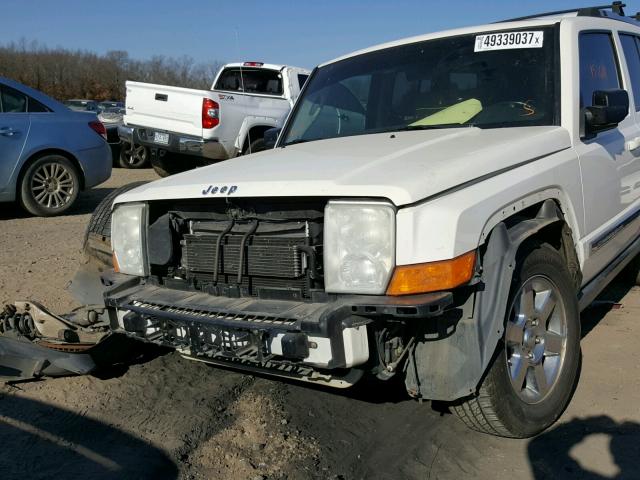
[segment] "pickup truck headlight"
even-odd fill
[[[324,231],[324,251],[325,291],[335,293],[383,294],[386,290],[389,279],[395,264],[395,210],[391,204],[379,202],[360,202],[332,201],[325,208]]]
[[[120,272],[131,275],[141,276],[145,276],[147,272],[147,264],[145,252],[145,236],[146,208],[145,204],[137,203],[125,204],[117,205],[112,215],[111,230],[111,239],[112,247],[115,257],[114,267]]]

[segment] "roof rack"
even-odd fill
[[[498,23],[501,23],[519,21],[533,19],[543,17],[574,13],[578,16],[601,17],[609,18],[624,21],[640,21],[640,12],[639,12],[632,16],[625,16],[624,8],[627,5],[619,1],[615,1],[607,5],[594,6],[547,12],[499,21]]]

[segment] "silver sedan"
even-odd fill
[[[61,214],[70,208],[75,201],[80,191],[102,183],[110,177],[112,164],[110,148],[106,141],[106,129],[93,113],[72,111],[62,104],[38,91],[6,78],[0,77],[0,202],[18,201],[28,212],[40,216],[51,216]]]

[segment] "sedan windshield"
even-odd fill
[[[409,44],[360,55],[321,67],[312,75],[287,127],[282,145],[346,136],[395,131],[475,126],[482,128],[492,128],[556,124],[558,120],[556,102],[555,31],[551,26],[527,31],[497,32],[450,37]]]

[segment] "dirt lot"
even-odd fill
[[[466,430],[451,414],[438,412],[427,402],[421,404],[407,399],[400,385],[366,383],[346,392],[337,392],[239,374],[184,360],[174,354],[152,350],[147,355],[153,360],[95,376],[59,379],[0,387],[0,475],[3,479],[46,478],[138,479],[142,478],[299,479],[364,479],[489,478],[493,479],[564,478],[640,478],[640,351],[635,347],[640,335],[640,290],[616,283],[583,317],[583,373],[572,403],[555,428],[530,441],[502,440]],[[112,188],[132,181],[156,178],[150,170],[130,171],[115,169],[112,180],[83,195],[76,209],[65,217],[50,219],[29,218],[14,206],[0,205],[0,302],[26,299],[38,300],[60,314],[76,305],[64,288],[81,259],[82,235],[91,211]]]

